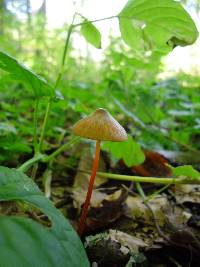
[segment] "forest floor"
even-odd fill
[[[97,175],[85,229],[82,239],[92,267],[129,267],[133,266],[142,267],[172,267],[179,266],[186,267],[199,266],[200,252],[200,185],[165,185],[146,183],[141,185],[146,195],[146,200],[139,194],[135,183],[110,180]],[[77,229],[81,210],[86,195],[90,174],[83,170],[91,170],[92,158],[89,145],[80,145],[59,156],[52,167],[45,170],[46,166],[43,164],[39,165],[36,181],[40,188],[45,191],[46,196],[50,198],[61,211],[70,221],[74,228]],[[142,165],[128,169],[122,161],[117,162],[113,165],[107,153],[102,152],[99,170],[115,173],[146,176],[163,177],[169,177],[171,172],[166,163],[178,165],[157,152],[145,151],[146,159]],[[1,203],[0,214],[17,214],[22,213],[15,203]],[[50,223],[44,214],[36,210],[23,214],[46,225]]]

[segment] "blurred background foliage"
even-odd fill
[[[162,150],[177,151],[194,151],[199,149],[200,107],[200,80],[197,69],[197,75],[181,73],[177,73],[169,77],[159,78],[164,70],[162,57],[166,55],[159,53],[147,53],[142,57],[137,55],[135,51],[125,45],[120,37],[109,35],[109,45],[105,48],[102,59],[97,61],[90,54],[88,45],[83,56],[76,39],[72,39],[68,53],[63,77],[58,89],[62,97],[53,103],[52,109],[47,127],[47,138],[45,144],[46,151],[58,146],[70,135],[70,128],[77,119],[100,107],[106,108],[116,117],[143,148],[158,151]],[[64,43],[69,25],[65,24],[60,28],[49,28],[47,24],[46,4],[45,0],[37,11],[32,12],[30,0],[0,0],[0,36],[1,50],[5,51],[28,66],[52,84],[54,84],[59,71]],[[0,111],[0,158],[1,164],[8,161],[15,166],[17,161],[28,157],[32,152],[34,95],[23,84],[14,82],[7,73],[0,71]],[[188,10],[194,10],[199,16],[200,4],[198,0],[194,1],[181,1]],[[39,120],[42,122],[47,101],[45,97],[39,104]]]

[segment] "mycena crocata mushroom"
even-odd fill
[[[91,197],[95,178],[99,163],[100,149],[100,141],[111,141],[118,142],[127,140],[127,136],[126,132],[122,126],[112,117],[110,113],[104,109],[100,108],[93,113],[85,118],[81,119],[74,125],[72,130],[74,134],[88,139],[96,140],[95,156],[94,158],[92,170],[87,193],[83,208],[81,215],[77,232],[80,237],[83,233],[85,228],[85,224]]]

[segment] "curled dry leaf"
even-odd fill
[[[109,230],[109,233],[111,240],[115,241],[120,243],[122,247],[126,247],[128,248],[130,252],[135,253],[139,252],[139,248],[144,248],[148,246],[143,240],[128,234],[121,231],[111,230],[113,229]],[[121,248],[122,252],[124,249]]]
[[[135,219],[137,220],[141,220],[147,223],[152,223],[152,216],[151,212],[143,202],[142,198],[139,196],[128,196],[126,203],[129,209],[129,215]],[[165,214],[165,210],[169,207],[169,203],[166,197],[162,196],[157,196],[157,197],[149,201],[148,203],[154,212],[156,218],[159,225],[162,226],[165,224],[166,219]]]
[[[200,204],[200,185],[175,185],[175,197],[176,201],[178,204],[182,204],[186,202],[196,203]]]

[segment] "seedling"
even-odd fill
[[[83,233],[85,228],[85,224],[89,206],[95,179],[95,178],[99,163],[100,149],[100,141],[113,141],[118,142],[127,140],[127,136],[126,132],[122,126],[104,109],[100,108],[86,118],[82,119],[76,123],[73,127],[73,134],[86,138],[96,140],[95,156],[94,158],[92,170],[87,193],[85,201],[81,215],[77,233],[81,236]]]

